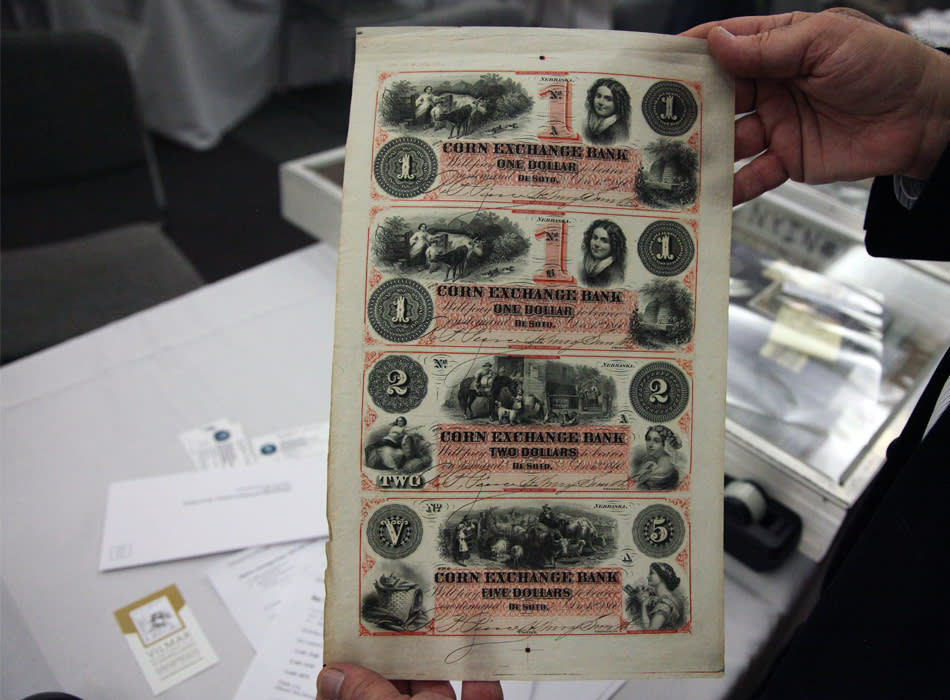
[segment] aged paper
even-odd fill
[[[576,679],[719,675],[723,668],[722,510],[726,329],[733,144],[733,86],[696,40],[616,32],[504,29],[398,28],[360,31],[347,155],[339,262],[330,450],[326,660],[359,662],[393,678]]]

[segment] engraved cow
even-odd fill
[[[429,112],[434,130],[449,124],[449,138],[456,138],[470,134],[474,128],[486,119],[488,110],[488,105],[485,99],[466,94],[446,92],[440,94],[434,98],[434,105]]]
[[[453,281],[465,276],[473,263],[479,259],[484,253],[484,244],[475,236],[463,233],[441,232],[436,231],[431,237],[431,241],[425,253],[427,268],[430,272],[437,270],[441,266],[445,267],[445,282],[451,276]]]

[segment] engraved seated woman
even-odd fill
[[[650,426],[646,433],[644,445],[635,450],[632,462],[631,478],[636,482],[636,488],[643,490],[670,490],[676,488],[680,479],[678,464],[680,457],[678,451],[682,446],[680,439],[670,428],[662,425]]]
[[[429,468],[432,463],[431,448],[422,435],[414,431],[408,431],[406,417],[400,416],[393,421],[383,437],[375,439],[371,438],[365,449],[365,463],[368,468],[379,470],[389,470],[406,473],[415,473]]]
[[[678,630],[686,621],[686,600],[679,588],[680,580],[670,564],[662,562],[655,562],[650,565],[649,574],[634,585],[626,584],[623,589],[627,597],[626,606],[627,614],[635,626],[648,630]]]

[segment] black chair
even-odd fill
[[[5,33],[0,42],[0,110],[2,185],[0,275],[0,355],[5,363],[196,288],[203,283],[198,272],[163,232],[164,196],[154,157],[140,114],[130,72],[123,53],[113,39],[90,33]]]

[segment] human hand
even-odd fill
[[[735,18],[701,25],[685,32],[685,36],[706,38],[711,53],[736,79],[736,112],[747,113],[736,122],[735,156],[737,160],[761,154],[735,174],[734,203],[744,202],[790,179],[813,184],[891,174],[927,179],[950,141],[950,57],[853,10],[838,8],[815,14],[797,12],[773,16]]]
[[[448,681],[390,681],[370,670],[353,664],[337,663],[323,669],[317,679],[317,700],[443,700],[447,698],[455,700],[456,695]],[[503,700],[503,693],[499,681],[465,681],[462,685],[462,700]]]

